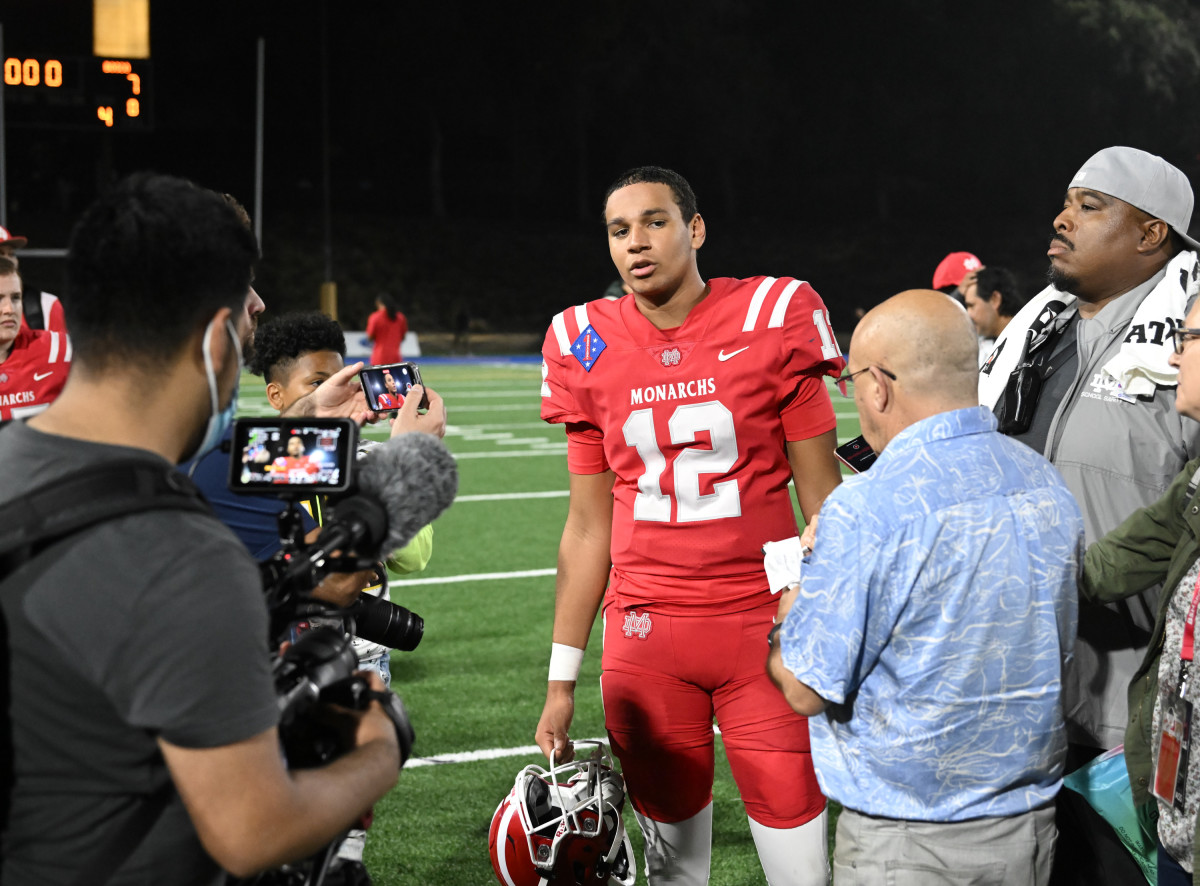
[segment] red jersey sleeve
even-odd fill
[[[557,316],[547,331],[543,346],[541,418],[546,422],[565,424],[568,444],[567,460],[569,472],[577,474],[596,474],[610,469],[604,450],[603,434],[589,415],[585,414],[571,386],[572,374],[580,372],[579,363],[570,352],[566,311]]]
[[[559,336],[552,326],[547,332],[542,351],[541,419],[549,423],[573,423],[590,424],[589,417],[581,414],[570,388],[570,367],[567,361],[575,361],[570,354],[563,356]]]
[[[783,370],[780,379],[780,411],[786,440],[804,440],[836,428],[836,418],[824,376],[836,376],[844,369],[845,361],[834,335],[827,310],[822,300],[809,284],[801,283],[793,292],[787,305],[782,328]]]
[[[567,462],[569,472],[576,474],[593,474],[602,473],[610,468],[603,447],[603,436],[599,429],[589,425],[571,423],[567,425],[566,430],[568,443]]]

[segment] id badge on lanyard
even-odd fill
[[[1186,788],[1190,747],[1190,734],[1193,706],[1186,698],[1194,652],[1195,622],[1200,595],[1200,578],[1198,576],[1186,618],[1180,657],[1181,663],[1179,689],[1162,700],[1158,755],[1152,791],[1155,796],[1172,805],[1176,811],[1185,812]]]

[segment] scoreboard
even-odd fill
[[[52,57],[48,56],[21,57],[4,58],[3,77],[3,100],[6,125],[18,128],[148,131],[153,128],[153,75],[151,62],[147,59],[126,60],[71,56]]]

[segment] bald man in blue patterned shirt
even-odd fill
[[[1073,648],[1077,614],[1076,579],[1082,542],[1081,513],[1055,468],[1039,454],[997,433],[995,418],[977,400],[977,347],[972,324],[960,305],[939,292],[911,291],[896,295],[865,316],[856,329],[844,378],[851,380],[865,438],[880,455],[869,471],[848,480],[825,500],[801,582],[783,595],[767,668],[795,710],[809,717],[814,764],[823,791],[845,807],[837,828],[834,874],[838,884],[987,882],[1026,886],[1047,883],[1055,842],[1053,800],[1061,785],[1066,748],[1062,702],[1062,668]]]

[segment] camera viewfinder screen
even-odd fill
[[[243,419],[235,423],[231,464],[230,487],[237,491],[277,492],[340,491],[348,487],[350,481],[348,464],[355,450],[356,425],[348,419],[308,419],[292,421]]]

